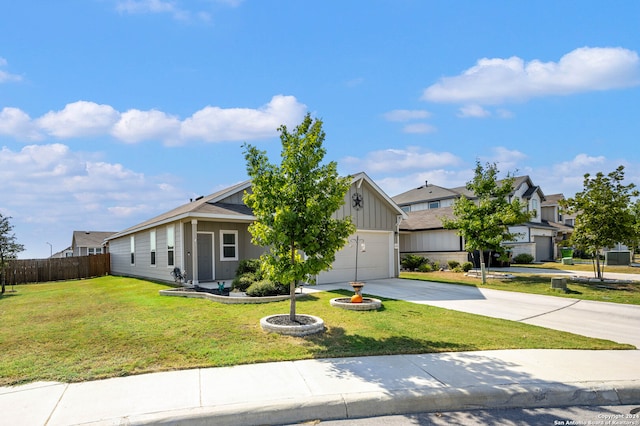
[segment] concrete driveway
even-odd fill
[[[588,301],[576,299],[485,289],[469,286],[400,279],[369,280],[363,289],[363,293],[428,305],[486,316],[516,321],[591,337],[606,339],[621,343],[628,343],[640,348],[640,306]],[[352,290],[348,283],[342,284],[330,284],[307,288],[324,291],[338,288]]]

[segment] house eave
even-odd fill
[[[255,216],[222,215],[220,215],[188,212],[183,214],[167,218],[163,220],[127,230],[113,235],[104,241],[108,241],[134,234],[161,226],[176,222],[180,222],[197,219],[242,223],[251,223],[256,219]]]

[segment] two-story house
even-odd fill
[[[464,248],[464,241],[455,230],[443,229],[442,218],[453,218],[452,206],[459,197],[464,196],[473,200],[476,196],[464,186],[453,188],[445,188],[425,182],[423,186],[408,191],[392,198],[409,217],[400,224],[400,254],[420,254],[434,261],[445,262],[452,259],[461,262],[468,261],[468,254]],[[523,253],[531,254],[536,261],[554,260],[556,251],[555,244],[557,229],[542,218],[542,204],[546,199],[540,187],[534,185],[529,176],[515,177],[513,192],[509,196],[509,202],[515,198],[521,200],[532,214],[531,221],[510,228],[510,232],[517,234],[517,238],[505,244],[510,248],[513,256]]]

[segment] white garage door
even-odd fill
[[[364,281],[374,279],[388,278],[394,276],[393,261],[393,234],[390,232],[358,232],[359,239],[364,241],[365,251],[358,251],[358,264],[357,277],[359,281]],[[354,235],[349,238],[350,244],[346,246],[336,254],[336,258],[332,270],[323,272],[319,275],[317,280],[318,284],[354,281],[355,277],[356,246],[354,241],[357,235]]]

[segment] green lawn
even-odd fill
[[[289,301],[258,305],[224,305],[201,299],[160,296],[157,292],[166,286],[146,281],[119,277],[102,277],[88,280],[17,286],[16,291],[0,297],[0,385],[10,385],[40,380],[72,382],[166,370],[312,358],[522,348],[633,349],[629,346],[508,321],[479,316],[383,298],[383,308],[378,311],[355,312],[331,307],[328,300],[346,292],[324,292],[298,300],[297,313],[317,315],[324,319],[328,330],[320,335],[297,338],[262,332],[259,319],[267,315],[288,312]]]
[[[583,283],[567,279],[568,292],[564,293],[550,288],[551,275],[536,274],[536,267],[531,267],[528,273],[511,272],[508,268],[502,268],[497,272],[501,274],[508,273],[516,277],[511,279],[488,278],[486,284],[482,284],[480,278],[474,277],[468,277],[463,273],[458,273],[446,271],[441,271],[424,273],[414,272],[404,272],[400,274],[401,278],[456,284],[461,284],[493,289],[547,295],[589,300],[640,305],[640,282],[615,284],[605,283]],[[555,266],[555,269],[589,270],[590,265],[562,265],[550,263],[545,264],[547,269]],[[632,270],[639,273],[638,268],[618,267],[620,272]]]

